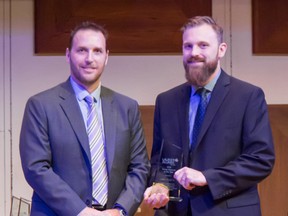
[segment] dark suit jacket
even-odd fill
[[[155,172],[162,139],[180,146],[184,154],[184,165],[202,171],[206,178],[209,186],[199,187],[189,192],[182,188],[183,201],[179,203],[169,203],[168,211],[170,215],[188,215],[188,205],[192,210],[193,216],[261,216],[257,184],[271,173],[274,162],[274,151],[268,113],[263,91],[257,87],[234,78],[222,71],[212,93],[198,140],[197,146],[193,153],[189,153],[189,122],[188,118],[191,87],[186,83],[159,95],[156,101],[154,125],[154,136],[151,163],[152,167],[152,180]]]
[[[32,97],[27,101],[20,137],[20,151],[23,170],[27,181],[34,190],[32,201],[32,215],[76,215],[86,206],[91,206],[92,194],[92,186],[89,143],[82,115],[73,90],[69,81],[68,81]],[[122,205],[130,216],[134,213],[141,202],[145,188],[150,165],[148,160],[145,141],[137,102],[102,86],[101,93],[102,109],[103,115],[109,180],[108,185],[108,197],[107,208],[112,208],[115,203]]]

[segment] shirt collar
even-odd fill
[[[75,93],[76,97],[78,101],[84,100],[84,99],[88,94],[89,96],[89,92],[83,87],[74,81],[74,80],[70,75],[70,82]],[[91,93],[90,95],[91,95],[97,100],[95,101],[100,101],[101,85],[101,81],[100,83],[96,90]]]
[[[203,87],[210,92],[212,92],[220,75],[221,73],[221,68],[220,70],[215,73],[217,73],[215,77],[207,84]],[[196,90],[195,86],[192,86],[191,89],[192,92],[191,92],[193,96],[195,94],[197,89]]]

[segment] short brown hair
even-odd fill
[[[223,42],[223,31],[222,27],[217,24],[214,19],[208,16],[197,16],[190,18],[183,26],[181,29],[182,33],[183,32],[189,28],[202,25],[205,24],[207,24],[211,26],[215,32],[217,36],[219,44]]]
[[[71,32],[69,42],[69,50],[71,50],[73,42],[74,37],[77,32],[81,30],[92,30],[97,32],[101,32],[104,36],[106,41],[106,49],[107,51],[107,46],[108,34],[107,30],[102,26],[93,22],[89,21],[84,21],[86,22],[83,22],[79,25],[74,28]]]

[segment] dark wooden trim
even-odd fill
[[[110,36],[108,41],[110,53],[115,54],[170,54],[181,53],[181,35],[180,28],[189,17],[197,15],[212,15],[212,0],[157,0],[147,0],[143,1],[127,0],[123,1],[115,0],[96,1],[82,0],[69,0],[65,1],[53,0],[46,1],[40,0],[34,0],[34,9],[35,15],[34,19],[35,29],[35,54],[42,55],[63,55],[68,42],[71,29],[73,29],[75,25],[87,20],[94,21],[106,27],[109,32]]]
[[[279,0],[275,1],[267,0],[252,0],[252,18],[253,50],[253,54],[260,55],[288,55],[288,45],[287,41],[288,35],[288,14],[287,12],[288,4],[287,0]]]

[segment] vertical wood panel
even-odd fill
[[[261,182],[259,186],[259,191],[261,200],[262,216],[288,216],[288,189],[287,185],[288,179],[288,105],[269,105],[269,109],[270,119],[274,141],[275,147],[275,151],[276,159],[274,168],[272,174],[262,182]]]
[[[147,150],[150,158],[151,149],[152,149],[153,132],[153,128],[154,112],[154,106],[152,105],[150,106],[140,106],[140,110],[143,124],[147,145]],[[153,216],[153,213],[154,211],[143,203],[142,203],[140,207],[138,208],[139,212],[134,215],[136,216]]]

